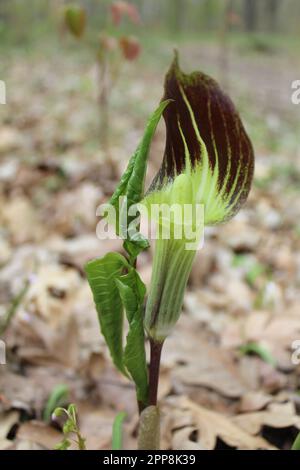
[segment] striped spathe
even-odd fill
[[[164,117],[166,125],[166,145],[162,165],[152,183],[148,193],[149,200],[157,192],[166,197],[176,177],[183,173],[190,176],[193,193],[193,203],[203,203],[205,210],[205,225],[211,225],[228,220],[237,212],[248,196],[253,176],[254,166],[254,154],[252,145],[237,111],[229,96],[223,92],[217,82],[202,72],[194,72],[190,74],[183,73],[179,66],[177,52],[175,58],[166,76],[163,100],[171,99],[172,101],[164,111]]]

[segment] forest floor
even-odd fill
[[[110,449],[112,424],[118,411],[125,410],[124,448],[136,447],[137,413],[133,387],[115,371],[100,333],[91,293],[83,274],[83,266],[87,260],[121,248],[119,240],[100,241],[96,237],[96,207],[107,200],[118,180],[112,176],[106,156],[99,145],[95,79],[95,70],[88,58],[65,53],[27,54],[23,51],[3,59],[4,78],[7,86],[7,104],[0,106],[0,335],[6,344],[7,365],[0,365],[0,449],[53,449],[62,439],[61,426],[45,417],[44,408],[58,384],[66,384],[69,391],[66,401],[77,405],[81,433],[87,440],[87,449]],[[292,362],[293,342],[300,339],[300,215],[299,196],[300,174],[299,120],[300,107],[291,103],[291,81],[298,79],[299,60],[279,49],[248,50],[240,44],[229,51],[227,70],[220,58],[221,52],[216,44],[186,43],[180,47],[183,65],[188,69],[203,69],[223,82],[240,110],[256,150],[255,180],[247,205],[230,223],[206,230],[204,247],[198,254],[189,282],[182,315],[173,333],[164,346],[159,393],[162,413],[162,449],[290,448],[300,427],[300,366]],[[110,154],[119,177],[142,134],[145,122],[162,96],[163,77],[172,56],[171,44],[167,43],[157,52],[149,46],[137,63],[125,66],[112,97]],[[149,181],[159,167],[164,146],[164,128],[162,123],[155,137],[149,165]],[[148,286],[151,273],[151,251],[139,257],[138,270]]]

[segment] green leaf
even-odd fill
[[[232,261],[232,265],[235,267],[241,267],[245,268],[246,272],[245,277],[248,284],[252,287],[255,285],[255,280],[262,275],[267,275],[268,271],[267,267],[259,262],[252,259],[248,255],[240,254],[234,254]]]
[[[136,384],[138,400],[146,403],[148,391],[148,381],[144,339],[143,314],[143,305],[146,289],[135,269],[131,267],[123,256],[117,253],[109,253],[104,258],[91,261],[85,267],[89,284],[92,290],[101,328],[113,360],[117,368],[126,376],[130,375]],[[125,348],[123,348],[123,307],[125,308],[129,329]],[[126,267],[127,273],[122,274]]]
[[[300,450],[300,433],[297,434],[299,435],[297,435],[295,440],[292,446],[291,450]]]
[[[62,440],[62,442],[55,446],[55,449],[58,450],[66,450],[71,446],[71,442],[67,439],[66,438]]]
[[[63,432],[66,436],[67,435],[72,432],[76,432],[76,429],[74,424],[72,420],[71,419],[67,419],[63,426]]]
[[[124,420],[125,419],[127,415],[126,413],[122,411],[123,412],[119,412],[115,418],[113,425],[112,436],[112,450],[122,450],[122,427]]]
[[[131,267],[127,274],[123,275],[118,279],[116,281],[119,291],[121,299],[126,311],[127,319],[129,324],[135,319],[136,315],[136,311],[143,305],[143,301],[146,291],[145,286],[140,277],[135,269]]]
[[[246,281],[247,281],[249,285],[253,287],[257,278],[261,275],[266,273],[266,267],[262,264],[258,262],[256,263],[254,263],[249,269],[246,274]]]
[[[65,437],[54,449],[61,450],[66,450],[70,446],[69,435],[74,435],[76,439],[72,438],[72,440],[76,442],[79,450],[86,450],[86,446],[85,443],[86,439],[81,435],[79,427],[77,423],[77,410],[75,404],[70,404],[67,409],[63,408],[56,408],[54,411],[55,416],[60,416],[63,414],[65,414],[67,418],[63,426],[62,430]]]
[[[164,110],[171,100],[166,100],[161,102],[150,118],[146,127],[142,140],[134,153],[130,159],[127,167],[116,189],[109,202],[117,209],[118,208],[119,198],[126,195],[128,199],[131,203],[137,203],[142,199],[144,190],[144,183],[147,160],[152,139],[159,121]]]
[[[49,397],[43,413],[43,418],[45,422],[47,422],[51,420],[51,416],[54,410],[58,407],[64,405],[67,399],[69,392],[69,387],[63,384],[58,384],[53,390]]]
[[[121,299],[125,309],[127,318],[129,325],[129,330],[126,341],[126,346],[124,352],[124,365],[130,374],[136,385],[137,395],[137,399],[145,404],[148,396],[148,377],[145,350],[144,337],[143,314],[143,302],[146,292],[146,288],[135,269],[132,267],[128,274],[122,276],[116,281],[119,291]]]
[[[75,37],[80,38],[84,32],[86,23],[86,14],[85,10],[81,7],[76,5],[70,5],[66,7],[65,12],[65,23],[71,34],[73,34]]]
[[[250,342],[245,345],[240,347],[240,351],[242,354],[246,354],[253,353],[259,356],[264,362],[268,363],[274,367],[276,367],[276,360],[272,355],[266,348],[259,344],[255,342]]]
[[[29,288],[30,284],[27,280],[24,285],[21,289],[13,299],[6,313],[4,314],[3,319],[1,317],[0,328],[0,336],[2,336],[6,330],[8,328],[13,317],[16,313],[26,294]]]
[[[129,332],[127,336],[127,340],[124,355],[124,362],[136,385],[137,400],[145,404],[147,402],[148,394],[148,378],[146,362],[144,338],[143,317],[136,318],[131,324]]]
[[[75,427],[77,427],[77,412],[76,405],[72,403],[68,406],[68,407],[67,411],[68,415],[72,421]]]
[[[149,247],[149,243],[147,239],[141,234],[137,232],[136,236],[131,238],[130,240],[128,239],[124,241],[123,246],[129,256],[130,262],[133,266],[133,263],[139,254],[140,252],[145,250]]]
[[[129,254],[132,262],[136,258],[139,253],[149,247],[149,243],[147,239],[140,234],[136,234],[133,238],[126,229],[134,217],[130,217],[126,214],[122,214],[121,218],[125,217],[126,227],[119,226],[120,215],[119,210],[119,198],[123,196],[127,197],[127,212],[131,206],[140,202],[144,194],[144,187],[146,168],[150,147],[156,128],[163,112],[171,100],[165,100],[159,105],[150,118],[146,127],[142,140],[131,158],[119,184],[109,202],[116,208],[117,222],[116,233],[126,239],[124,243],[124,247]]]
[[[118,253],[109,253],[101,259],[96,259],[89,262],[85,265],[85,271],[93,294],[102,333],[105,339],[115,366],[125,375],[127,375],[123,362],[123,308],[118,288],[115,281],[122,273],[125,267],[128,267],[128,263],[124,257]]]
[[[118,236],[120,233],[120,228],[118,223],[119,219],[119,200],[121,197],[126,195],[127,188],[129,180],[132,174],[136,159],[139,150],[139,146],[135,152],[130,159],[127,167],[124,173],[121,178],[121,179],[110,200],[109,199],[109,204],[110,204],[115,207],[117,218],[117,223],[116,232]]]
[[[128,205],[129,207],[133,204],[138,203],[142,199],[144,192],[144,184],[148,154],[149,156],[150,145],[155,132],[156,128],[164,110],[172,100],[168,99],[169,100],[162,101],[149,119],[143,138],[138,148],[136,157],[132,172],[128,181],[127,190]]]
[[[64,408],[60,407],[56,408],[53,412],[53,414],[55,417],[59,417],[63,415],[66,411]]]

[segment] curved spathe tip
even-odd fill
[[[162,100],[173,100],[163,113],[166,125],[166,145],[162,165],[151,186],[150,192],[163,190],[179,175],[183,173],[191,174],[193,182],[193,191],[197,202],[205,204],[205,222],[209,225],[225,221],[232,217],[246,200],[251,186],[254,166],[254,155],[252,145],[237,111],[229,96],[224,92],[215,80],[200,71],[186,74],[180,69],[178,52],[175,48],[173,60],[165,79],[165,92]]]

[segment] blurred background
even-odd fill
[[[228,224],[207,230],[204,249],[197,256],[186,294],[183,314],[176,329],[165,345],[160,391],[163,411],[163,448],[289,448],[300,426],[299,410],[300,370],[296,359],[292,360],[293,342],[300,339],[300,254],[299,250],[300,106],[292,103],[292,82],[300,79],[300,3],[296,0],[133,0],[129,2],[101,0],[77,1],[76,20],[66,17],[69,2],[60,0],[0,0],[0,80],[5,82],[7,104],[0,104],[0,336],[6,345],[6,365],[0,365],[0,448],[53,448],[61,439],[61,426],[49,422],[58,385],[65,385],[64,402],[77,404],[82,433],[87,437],[88,448],[111,448],[111,424],[118,410],[127,410],[125,447],[135,447],[137,417],[133,388],[115,372],[100,334],[92,298],[83,273],[83,265],[88,259],[122,248],[118,240],[99,241],[96,237],[96,207],[109,198],[140,139],[147,119],[162,98],[164,76],[172,59],[174,47],[179,50],[181,66],[186,71],[201,70],[217,79],[236,104],[254,146],[256,157],[255,177],[251,194],[244,209]],[[148,182],[159,168],[164,148],[165,129],[162,121],[154,138],[149,165]],[[138,265],[142,277],[148,285],[151,274],[151,249],[141,256]],[[202,440],[208,434],[214,438]]]

